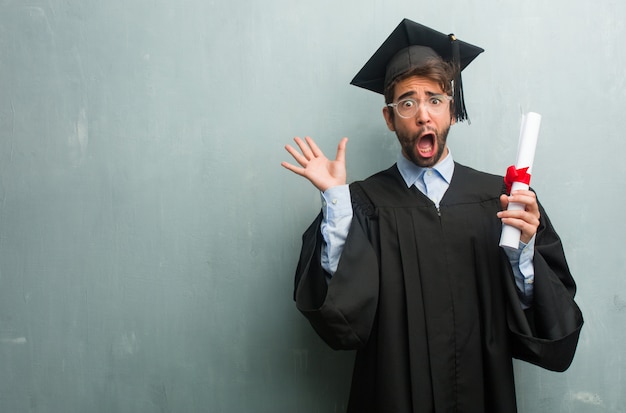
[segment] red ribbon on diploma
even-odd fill
[[[516,169],[514,165],[512,165],[507,168],[507,172],[504,178],[504,180],[507,190],[510,195],[512,185],[514,182],[518,182],[523,183],[529,185],[531,176],[528,172],[529,167],[519,168],[521,169]]]

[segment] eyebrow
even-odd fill
[[[414,96],[416,93],[415,91],[411,90],[410,90],[399,96],[397,100],[399,101],[403,99]],[[444,94],[442,93],[436,93],[431,91],[427,91],[425,92],[428,97],[430,97],[440,95]]]

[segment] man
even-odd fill
[[[448,130],[455,122],[466,119],[459,72],[484,50],[404,19],[354,79],[352,83],[385,95],[384,119],[389,129],[395,132],[402,149],[397,164],[365,180],[346,185],[345,157],[347,138],[340,140],[335,160],[328,160],[312,139],[295,139],[301,153],[289,145],[285,147],[300,166],[283,162],[282,166],[310,180],[323,194],[323,211],[303,235],[303,246],[296,274],[295,299],[298,307],[319,334],[334,349],[357,349],[348,412],[481,412],[510,413],[516,411],[512,358],[518,358],[558,372],[567,369],[572,361],[583,321],[581,312],[573,300],[576,286],[567,266],[562,245],[547,216],[532,191],[517,191],[508,195],[502,177],[480,172],[454,162],[447,144]],[[504,250],[498,246],[502,223],[521,229],[520,249]],[[524,204],[522,211],[507,211],[508,201]]]

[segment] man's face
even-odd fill
[[[446,141],[449,130],[454,121],[448,109],[439,114],[432,115],[423,104],[430,96],[445,94],[436,81],[414,76],[403,80],[396,84],[394,94],[394,102],[407,98],[412,98],[420,102],[416,115],[411,118],[402,118],[396,112],[392,118],[391,113],[394,109],[390,107],[384,107],[383,112],[388,128],[395,132],[402,148],[403,155],[417,165],[423,167],[431,167],[438,163],[448,152]]]

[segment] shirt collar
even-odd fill
[[[418,166],[404,157],[402,153],[399,156],[397,163],[398,169],[406,184],[409,188],[415,184],[427,170],[432,170],[437,172],[441,178],[445,180],[447,184],[450,184],[454,169],[454,163],[450,149],[448,147],[448,153],[446,157],[441,160],[433,168],[426,168]]]

